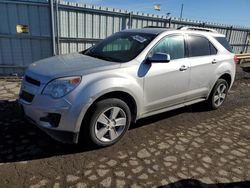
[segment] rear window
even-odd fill
[[[233,53],[233,49],[232,48],[228,42],[225,37],[215,37],[216,40],[225,48],[230,52]]]

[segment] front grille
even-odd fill
[[[40,81],[34,79],[28,76],[25,76],[25,81],[34,85],[39,86],[40,86]]]
[[[21,91],[20,98],[30,103],[33,101],[34,95],[29,93],[25,91]]]

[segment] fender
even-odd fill
[[[115,91],[115,92],[119,91],[127,93],[133,97],[136,103],[137,107],[137,116],[142,110],[142,104],[141,100],[143,97],[143,89],[137,81],[133,78],[125,77],[116,75],[116,76],[112,75],[112,77],[108,76],[104,77],[103,76],[96,79],[92,79],[92,78],[87,79],[83,78],[84,82],[86,82],[85,86],[82,89],[83,93],[82,91],[81,93],[77,98],[78,101],[82,101],[80,113],[78,117],[75,129],[75,132],[79,132],[81,127],[82,121],[87,111],[92,104],[100,97],[111,92]],[[138,82],[143,82],[143,80],[142,80]]]
[[[224,62],[220,64],[215,71],[215,75],[216,75],[212,83],[211,84],[210,90],[206,99],[210,96],[210,92],[211,93],[214,86],[219,78],[225,74],[229,74],[231,77],[231,83],[229,87],[229,90],[232,86],[235,78],[235,64],[231,62]]]

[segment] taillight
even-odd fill
[[[235,54],[234,56],[234,61],[237,65],[238,61],[238,58]]]

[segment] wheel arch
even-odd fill
[[[137,117],[138,109],[138,105],[135,98],[129,93],[124,91],[118,90],[120,91],[109,91],[105,93],[102,94],[96,98],[92,102],[88,107],[85,112],[81,120],[81,124],[79,127],[79,132],[83,132],[81,131],[84,127],[84,123],[87,122],[87,121],[94,109],[95,104],[100,101],[105,99],[114,98],[119,99],[125,102],[128,106],[131,112],[131,122],[135,122]]]
[[[229,87],[230,87],[232,82],[232,78],[230,74],[229,73],[225,73],[221,75],[217,80],[219,79],[223,79],[227,81],[225,82],[227,82]],[[217,82],[217,81],[216,80],[216,82]]]
[[[212,91],[213,91],[214,88],[216,84],[219,79],[223,79],[228,83],[229,89],[231,86],[233,77],[232,79],[232,76],[227,72],[224,73],[217,77],[217,78],[213,84],[211,88],[207,97],[208,100],[210,96]]]
[[[131,121],[134,122],[135,122],[137,115],[137,103],[133,96],[127,92],[123,91],[112,91],[107,93],[106,93],[97,98],[92,104],[87,111],[88,112],[94,105],[96,103],[102,100],[112,98],[116,98],[121,100],[125,102],[128,106],[131,112]]]

